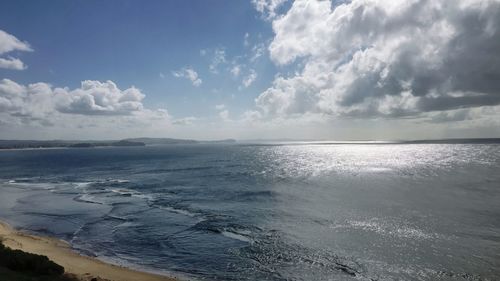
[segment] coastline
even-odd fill
[[[51,260],[64,267],[66,273],[73,275],[80,280],[85,281],[94,279],[95,280],[124,281],[179,281],[179,279],[174,277],[169,277],[135,270],[107,263],[94,258],[83,256],[72,250],[69,244],[61,240],[55,238],[32,235],[16,230],[3,221],[0,221],[0,238],[4,245],[12,249],[17,249],[25,252],[47,256]]]

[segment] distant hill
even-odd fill
[[[183,144],[212,144],[221,143],[219,144],[228,143],[236,143],[236,140],[232,139],[217,140],[207,141],[202,141],[189,139],[185,139],[163,138],[128,138],[130,139],[126,139],[123,141],[140,142],[144,143],[147,145],[160,145]]]
[[[92,147],[115,146],[143,146],[147,145],[145,143],[136,141],[120,140],[121,141],[111,142],[84,142],[67,145],[70,147],[76,148],[81,147],[79,148]]]
[[[234,139],[222,139],[224,140],[219,140],[203,141],[198,141],[199,143],[208,144],[216,144],[220,143],[221,144],[227,144],[234,143],[238,142]]]
[[[79,142],[74,141],[70,141],[50,140],[46,141],[26,140],[0,140],[0,149],[12,149],[35,148],[45,148],[62,147],[66,147],[77,143]]]
[[[101,147],[124,146],[144,146],[147,144],[140,142],[135,142],[123,140],[117,141],[75,141],[53,140],[46,141],[26,140],[0,140],[0,149],[17,149],[40,148],[59,148],[63,147],[80,148]]]
[[[143,143],[147,145],[158,145],[177,144],[195,144],[199,142],[197,141],[188,139],[184,139],[164,138],[147,138],[143,137],[145,138],[134,138],[124,139],[123,141],[135,142],[139,142]]]
[[[201,141],[185,139],[163,138],[132,138],[128,139],[103,141],[83,140],[70,141],[60,140],[0,140],[0,149],[19,149],[42,148],[60,148],[64,147],[77,148],[108,147],[138,146],[155,145],[193,144],[219,144],[234,143],[237,141],[232,139],[208,141]]]

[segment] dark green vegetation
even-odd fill
[[[75,281],[77,280],[64,275],[64,268],[61,266],[51,261],[45,256],[28,253],[18,250],[13,250],[4,246],[0,240],[0,280],[3,281]]]

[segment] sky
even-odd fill
[[[280,0],[168,0],[48,1],[0,0],[0,139],[116,139],[141,136],[204,139],[267,139],[384,140],[446,138],[500,137],[500,0],[354,0],[350,1]]]

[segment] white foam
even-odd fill
[[[159,209],[164,210],[175,213],[185,215],[190,217],[194,217],[198,215],[197,214],[189,212],[190,211],[175,208],[166,206],[158,206]]]
[[[114,227],[116,228],[123,228],[132,227],[140,225],[140,224],[132,222],[125,222],[120,224],[116,226]]]
[[[89,182],[76,182],[72,183],[75,187],[76,188],[80,189],[81,188],[85,188],[91,185],[97,183],[93,181]]]
[[[103,201],[99,200],[94,196],[91,195],[87,193],[77,196],[78,200],[89,203],[102,204],[106,204]]]
[[[131,182],[129,180],[121,179],[107,179],[106,182],[122,183],[127,183]]]
[[[246,236],[245,235],[230,231],[225,230],[221,232],[222,235],[226,237],[244,242],[251,243],[253,243],[253,240]],[[246,230],[245,232],[247,232]]]
[[[108,191],[125,196],[130,196],[148,200],[153,200],[152,195],[148,194],[144,194],[141,192],[134,190],[123,188],[119,188],[117,189],[108,189]]]
[[[8,184],[13,185],[19,188],[29,189],[48,190],[50,191],[51,190],[55,189],[57,185],[61,185],[60,184],[54,183],[44,183],[24,182],[18,182],[14,180],[12,180],[8,182]]]

